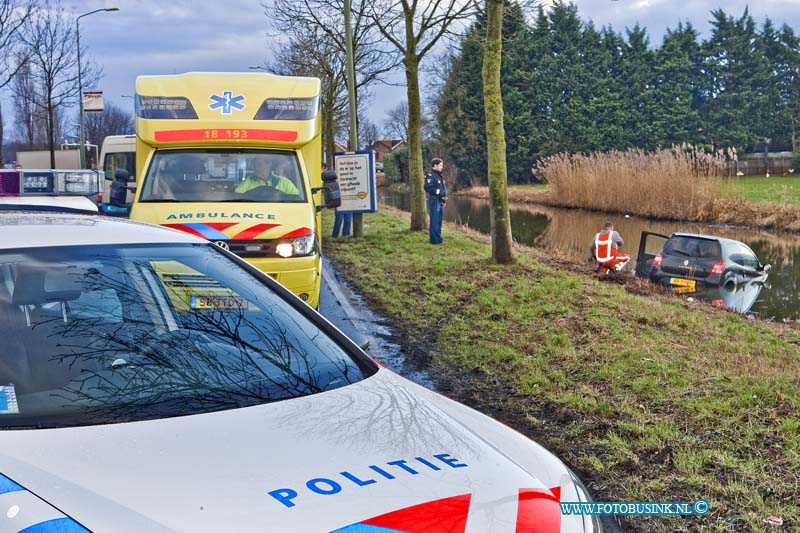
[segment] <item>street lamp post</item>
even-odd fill
[[[80,55],[81,51],[80,44],[80,37],[79,22],[81,18],[103,11],[118,11],[119,9],[115,7],[113,8],[106,8],[94,10],[83,14],[76,18],[77,59],[79,92],[79,120],[80,126],[79,130],[80,154],[79,152],[81,169],[86,168],[86,164],[84,128],[84,111],[82,89],[81,68]]]

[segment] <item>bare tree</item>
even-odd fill
[[[262,4],[275,29],[290,37],[291,42],[297,43],[301,41],[310,61],[316,62],[321,68],[308,74],[320,77],[323,81],[323,91],[327,90],[328,94],[323,96],[323,121],[326,121],[326,108],[330,109],[329,117],[322,127],[326,145],[326,151],[332,158],[334,138],[341,136],[337,126],[341,117],[346,118],[347,108],[347,93],[345,67],[346,47],[343,14],[345,0],[277,0],[270,6],[266,1]],[[353,45],[357,109],[361,110],[369,95],[369,87],[398,65],[394,54],[387,48],[373,22],[363,8],[370,0],[354,0]],[[282,54],[276,50],[277,57]]]
[[[24,41],[31,51],[31,77],[37,89],[33,94],[16,92],[17,99],[28,100],[37,110],[45,113],[47,124],[47,142],[51,155],[51,167],[55,167],[55,153],[56,135],[58,127],[56,110],[68,108],[80,97],[77,70],[77,38],[74,19],[68,15],[60,5],[54,6],[48,3],[41,8],[34,10],[30,24],[23,33]],[[80,55],[83,59],[82,66],[82,75],[84,86],[90,87],[96,84],[101,76],[101,69],[88,58],[86,49],[82,47]]]
[[[409,116],[408,124],[409,156],[409,178],[412,185],[411,216],[411,231],[420,231],[427,228],[426,209],[423,186],[424,172],[422,157],[421,99],[420,94],[419,71],[421,61],[442,38],[451,33],[457,27],[457,23],[470,17],[475,13],[476,5],[475,0],[435,0],[424,2],[417,0],[376,0],[372,2],[365,2],[366,11],[384,37],[393,45],[401,56],[406,75]]]
[[[399,139],[407,142],[409,137],[408,118],[408,103],[404,100],[387,111],[387,115],[384,124],[384,130],[387,135],[393,139]]]
[[[20,35],[24,26],[30,18],[33,8],[32,0],[27,1],[9,0],[0,0],[0,90],[7,86],[14,78],[18,72],[27,62],[27,51],[22,44]],[[0,106],[0,167],[4,160],[3,154],[4,134],[2,110]]]
[[[132,114],[112,104],[105,104],[103,112],[88,112],[85,116],[84,123],[86,138],[89,143],[100,146],[106,137],[112,135],[126,135],[134,133],[134,123]]]
[[[33,103],[42,100],[41,95],[37,93],[38,89],[32,76],[30,62],[22,64],[14,79],[11,89],[14,94],[26,94],[26,98],[17,98],[14,114],[17,131],[17,137],[25,148],[30,149],[45,148],[47,135],[46,130],[46,114]]]
[[[362,146],[368,147],[374,144],[379,138],[379,132],[377,126],[372,121],[365,117],[359,121],[359,139]]]
[[[338,53],[338,47],[321,27],[309,26],[307,31],[291,35],[288,42],[275,51],[275,59],[267,69],[277,74],[318,77],[321,81],[321,104],[323,128],[323,143],[327,161],[331,164],[335,146],[335,140],[341,126],[345,122],[347,107],[344,57]]]
[[[487,0],[487,30],[482,73],[485,114],[485,123],[488,163],[488,175],[490,199],[490,225],[492,248],[492,258],[498,263],[510,263],[514,261],[507,192],[507,176],[503,105],[500,80],[502,47],[502,29],[504,0]]]
[[[343,15],[344,7],[344,0],[275,0],[273,6],[263,3],[267,16],[271,18],[276,29],[286,34],[292,35],[305,34],[311,28],[319,28],[335,46],[343,61],[346,54],[346,47]],[[398,64],[394,55],[386,47],[376,26],[365,10],[365,6],[371,4],[370,0],[353,0],[353,49],[357,96],[363,96],[363,89],[380,80],[388,72],[394,69]]]

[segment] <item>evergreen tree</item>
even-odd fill
[[[531,24],[526,23],[518,3],[507,4],[503,29],[503,57],[501,75],[509,179],[527,179],[531,166],[540,158],[559,152],[579,152],[637,147],[648,149],[687,142],[702,145],[708,149],[733,146],[740,150],[762,149],[764,139],[769,138],[777,148],[794,144],[800,124],[800,40],[788,25],[778,29],[767,19],[759,33],[748,9],[737,19],[720,10],[712,12],[712,35],[704,43],[688,21],[668,30],[660,47],[652,48],[645,28],[636,26],[621,35],[608,26],[598,31],[591,22],[582,22],[574,5],[556,0],[548,9],[540,5]],[[439,102],[438,116],[445,150],[462,173],[462,183],[484,180],[486,175],[485,142],[480,133],[485,125],[481,76],[486,19],[481,13],[462,41]]]
[[[700,74],[702,61],[700,47],[697,41],[698,33],[690,24],[679,23],[676,29],[668,30],[661,47],[657,50],[654,66],[652,115],[653,134],[657,144],[665,147],[686,142],[693,144],[701,144],[703,129],[698,108],[700,103],[699,95],[702,78]]]
[[[550,38],[549,61],[544,65],[548,68],[544,73],[552,87],[551,95],[552,117],[554,121],[556,151],[578,152],[591,150],[594,146],[591,140],[594,134],[592,121],[587,104],[587,87],[590,81],[590,75],[587,69],[582,52],[582,24],[577,14],[577,6],[557,0],[552,6],[549,14]]]
[[[792,107],[796,107],[796,100],[793,91],[800,66],[798,54],[798,40],[791,28],[785,25],[780,30],[776,29],[770,20],[766,19],[760,35],[760,41],[763,52],[769,66],[769,81],[765,95],[767,100],[766,136],[772,139],[773,146],[785,147],[793,144],[793,114]]]
[[[624,83],[620,84],[621,96],[626,105],[626,112],[622,123],[626,136],[620,148],[634,147],[645,148],[654,148],[658,143],[653,125],[654,77],[653,73],[655,54],[649,47],[649,40],[646,30],[638,25],[626,31],[627,39],[622,50],[622,63],[621,76]]]
[[[720,9],[712,12],[712,36],[704,45],[707,101],[704,111],[708,140],[716,147],[734,146],[743,150],[751,150],[768,136],[768,104],[769,66],[755,28],[755,23],[746,8],[741,18],[735,19]]]
[[[451,61],[451,71],[439,101],[437,116],[441,132],[441,141],[445,152],[458,170],[460,186],[487,182],[487,169],[482,72],[486,26],[486,14],[481,12],[462,40],[460,55]],[[525,51],[528,30],[521,7],[515,2],[511,2],[504,8],[501,80],[502,96],[506,113],[505,126],[508,143],[508,163],[510,176],[529,176],[530,160],[532,156],[530,114],[527,101],[529,89],[525,66],[527,55]]]

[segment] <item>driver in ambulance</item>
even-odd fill
[[[236,188],[234,192],[241,193],[245,193],[256,188],[267,186],[289,195],[299,195],[300,192],[292,181],[274,171],[269,172],[269,166],[265,157],[257,157],[254,162],[254,172],[243,180]]]

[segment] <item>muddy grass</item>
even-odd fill
[[[709,224],[722,224],[759,229],[767,229],[800,232],[800,205],[775,202],[749,202],[738,198],[720,197],[700,205],[694,213],[685,217],[676,217],[669,213],[665,213],[658,219],[697,222]],[[514,204],[536,204],[567,208],[582,208],[582,206],[562,202],[549,191],[526,188],[522,189],[511,187],[508,191],[509,203]],[[489,200],[488,187],[475,187],[461,190],[456,194]],[[633,211],[618,212],[622,214],[649,215]]]
[[[500,267],[488,261],[488,237],[447,224],[444,246],[431,247],[424,234],[407,232],[408,214],[386,208],[382,214],[366,216],[365,239],[325,242],[325,251],[340,271],[401,334],[414,362],[428,368],[441,391],[518,429],[549,448],[580,474],[600,501],[690,501],[702,497],[712,504],[707,517],[623,519],[624,531],[760,531],[767,515],[782,516],[786,532],[800,527],[800,375],[800,334],[789,326],[754,322],[698,302],[689,303],[630,276],[598,276],[590,267],[524,247],[518,248],[518,264]]]

